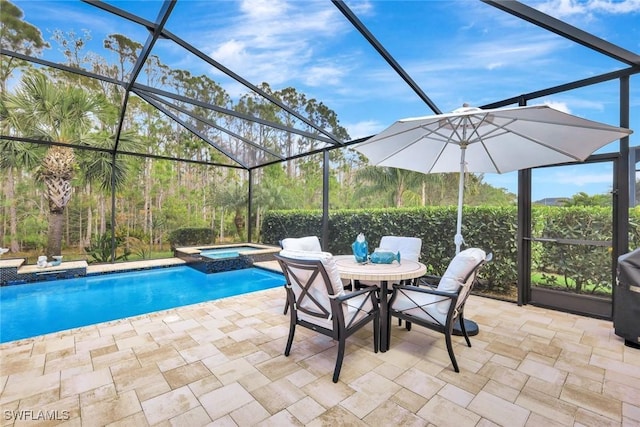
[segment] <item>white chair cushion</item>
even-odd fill
[[[439,323],[444,326],[446,319],[446,310],[443,314],[437,309],[437,305],[444,303],[442,301],[450,302],[446,298],[430,294],[423,293],[416,291],[401,290],[398,294],[393,304],[393,309],[401,311],[431,323]],[[423,311],[417,306],[421,306],[427,313]],[[405,295],[405,293],[409,295],[411,299]]]
[[[382,250],[390,251],[395,253],[400,252],[401,256],[401,260],[407,260],[418,261],[420,257],[422,242],[420,238],[413,237],[393,236],[383,236],[378,247]]]
[[[321,252],[322,250],[320,242],[318,236],[305,236],[307,237],[293,238],[286,238],[281,241],[282,248],[286,250],[304,251],[317,252]]]
[[[311,252],[296,250],[286,250],[284,249],[280,251],[280,255],[284,257],[303,260],[320,260],[325,268],[330,279],[334,291],[334,295],[339,296],[343,295],[345,293],[335,261],[332,254],[328,252],[316,251],[318,252]]]
[[[325,252],[313,252],[289,250],[280,250],[280,255],[284,257],[303,260],[320,260],[328,274],[335,296],[341,296],[346,293],[334,259],[331,253]],[[372,307],[372,303],[368,294],[364,294],[360,296],[352,298],[342,304],[342,310],[344,315],[345,323],[348,325],[354,317],[358,319],[367,315],[367,313]],[[312,286],[309,292],[327,311],[331,312],[330,302],[326,292],[326,287],[319,275],[315,282]],[[313,317],[298,311],[299,318],[326,328],[332,329],[332,320]],[[307,281],[312,272],[296,272],[301,281]],[[317,307],[310,301],[306,301],[309,305],[304,308],[309,308],[310,310],[317,311]],[[364,300],[363,310],[359,309]]]
[[[356,321],[367,315],[372,306],[369,294],[364,294],[353,298],[342,304],[342,310],[344,315],[345,323],[348,325],[353,317],[355,317]],[[333,327],[332,318],[327,319],[314,317],[300,311],[298,311],[298,318],[328,329],[332,329]],[[362,304],[365,299],[363,307],[363,310],[357,310]]]
[[[448,266],[439,283],[438,288],[439,290],[448,291],[457,291],[459,287],[463,285],[463,282],[468,275],[481,261],[485,259],[486,255],[484,251],[478,248],[470,248],[460,252],[460,253],[455,256]]]
[[[478,248],[469,248],[457,254],[450,263],[447,269],[441,279],[437,288],[438,290],[450,292],[457,292],[460,287],[464,285],[470,285],[464,282],[465,279],[481,261],[485,259],[486,253],[482,250]],[[450,300],[438,303],[438,309],[441,313],[446,314],[449,308]]]

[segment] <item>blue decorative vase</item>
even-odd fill
[[[400,264],[400,252],[394,253],[390,251],[381,251],[375,250],[370,257],[370,262],[378,264],[391,264],[396,259]]]
[[[352,248],[355,259],[357,263],[363,263],[367,262],[368,258],[368,244],[363,233],[360,233],[352,244]]]

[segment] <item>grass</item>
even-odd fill
[[[566,291],[570,291],[574,292],[576,288],[575,280],[570,277],[566,278],[562,275],[558,274],[537,272],[531,272],[531,282],[532,286],[542,287],[547,288]],[[581,294],[604,296],[611,296],[612,292],[611,288],[606,288],[589,283],[583,286]],[[554,283],[549,283],[543,279],[543,275],[549,277],[549,276],[556,277],[558,280]]]

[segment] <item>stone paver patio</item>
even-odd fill
[[[467,315],[480,325],[480,333],[472,339],[473,348],[467,348],[460,337],[453,338],[461,373],[452,371],[442,335],[415,327],[409,332],[394,322],[390,352],[374,354],[370,328],[350,337],[339,383],[331,381],[337,345],[328,338],[298,327],[290,358],[283,355],[288,329],[288,316],[283,315],[284,290],[280,288],[96,325],[0,345],[0,401],[3,425],[137,426],[284,426],[288,425],[453,426],[640,426],[640,350],[625,347],[622,339],[614,334],[612,322],[472,296],[467,305]]]

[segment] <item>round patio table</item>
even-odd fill
[[[402,260],[400,264],[394,261],[392,264],[356,263],[354,255],[338,255],[334,257],[335,259],[337,268],[341,278],[351,280],[378,282],[380,289],[380,351],[385,352],[389,349],[390,341],[390,318],[388,302],[388,282],[396,283],[405,280],[414,279],[425,275],[427,270],[425,265],[416,261],[406,260]]]

